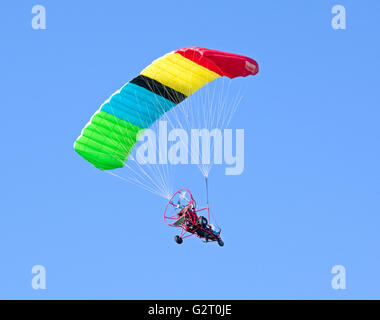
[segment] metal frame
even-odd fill
[[[186,188],[182,188],[175,193],[170,199],[166,205],[164,213],[164,222],[168,225],[174,227],[180,227],[181,231],[179,236],[183,239],[194,235],[199,238],[203,239],[207,242],[216,241],[220,240],[220,236],[215,234],[210,230],[205,229],[204,227],[200,225],[199,220],[198,212],[202,211],[207,210],[208,214],[208,218],[207,225],[210,226],[210,212],[208,204],[206,207],[196,210],[196,203],[190,191]],[[184,191],[188,192],[190,196],[190,199],[184,199],[188,202],[184,205],[180,207],[172,202],[176,195],[177,195]],[[179,225],[173,225],[181,218],[180,214],[182,210],[187,207],[190,208],[185,211],[185,217],[184,222]],[[179,211],[169,217],[167,214],[168,208],[171,206]],[[206,236],[201,236],[197,234],[197,230],[201,230],[208,235]],[[194,221],[194,217],[193,214],[195,214],[197,221]],[[186,222],[190,222],[190,224],[186,224]],[[175,220],[171,223],[170,220]],[[190,215],[189,210],[191,213]]]

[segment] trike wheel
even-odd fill
[[[175,242],[178,244],[182,244],[183,240],[180,236],[176,235],[174,238]]]

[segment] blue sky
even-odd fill
[[[379,76],[379,33],[380,3],[376,1],[158,1],[16,1],[4,0],[1,5],[1,37],[0,82],[2,122],[0,130],[2,136],[0,198],[0,298],[55,299],[59,298],[130,299],[318,299],[379,298],[380,278],[379,230],[380,218],[379,119],[380,115]],[[230,127],[245,129],[245,170],[241,176],[225,176],[221,168],[214,168],[210,176],[210,202],[223,231],[225,246],[206,245],[196,239],[189,239],[179,246],[172,241],[175,232],[163,223],[162,216],[165,201],[157,196],[96,170],[73,151],[73,143],[83,126],[106,98],[156,58],[172,50],[187,46],[200,46],[247,55],[257,60],[260,66],[259,75],[244,80],[244,97]],[[192,167],[183,168],[177,179],[178,186],[190,186],[199,202],[204,201],[203,176]],[[35,31],[31,26],[31,8],[37,4],[45,5],[47,13],[47,29]],[[333,30],[331,8],[336,4],[344,5],[347,13],[347,30]],[[47,273],[46,290],[34,290],[30,284],[33,265],[44,265]],[[335,264],[346,267],[346,290],[333,290],[331,269]]]

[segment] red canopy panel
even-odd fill
[[[187,47],[176,50],[175,53],[178,53],[190,60],[222,76],[226,76],[232,79],[240,76],[244,77],[257,74],[259,70],[258,63],[251,58],[241,55],[204,48],[198,47]]]

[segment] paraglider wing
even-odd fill
[[[156,60],[142,71],[140,75],[129,82],[111,96],[92,117],[74,144],[74,150],[96,167],[102,170],[108,170],[123,167],[129,155],[137,141],[142,130],[148,128],[165,113],[206,84],[222,76],[233,78],[241,76],[255,75],[258,71],[258,65],[255,60],[244,56],[198,47],[187,47],[167,54]]]

